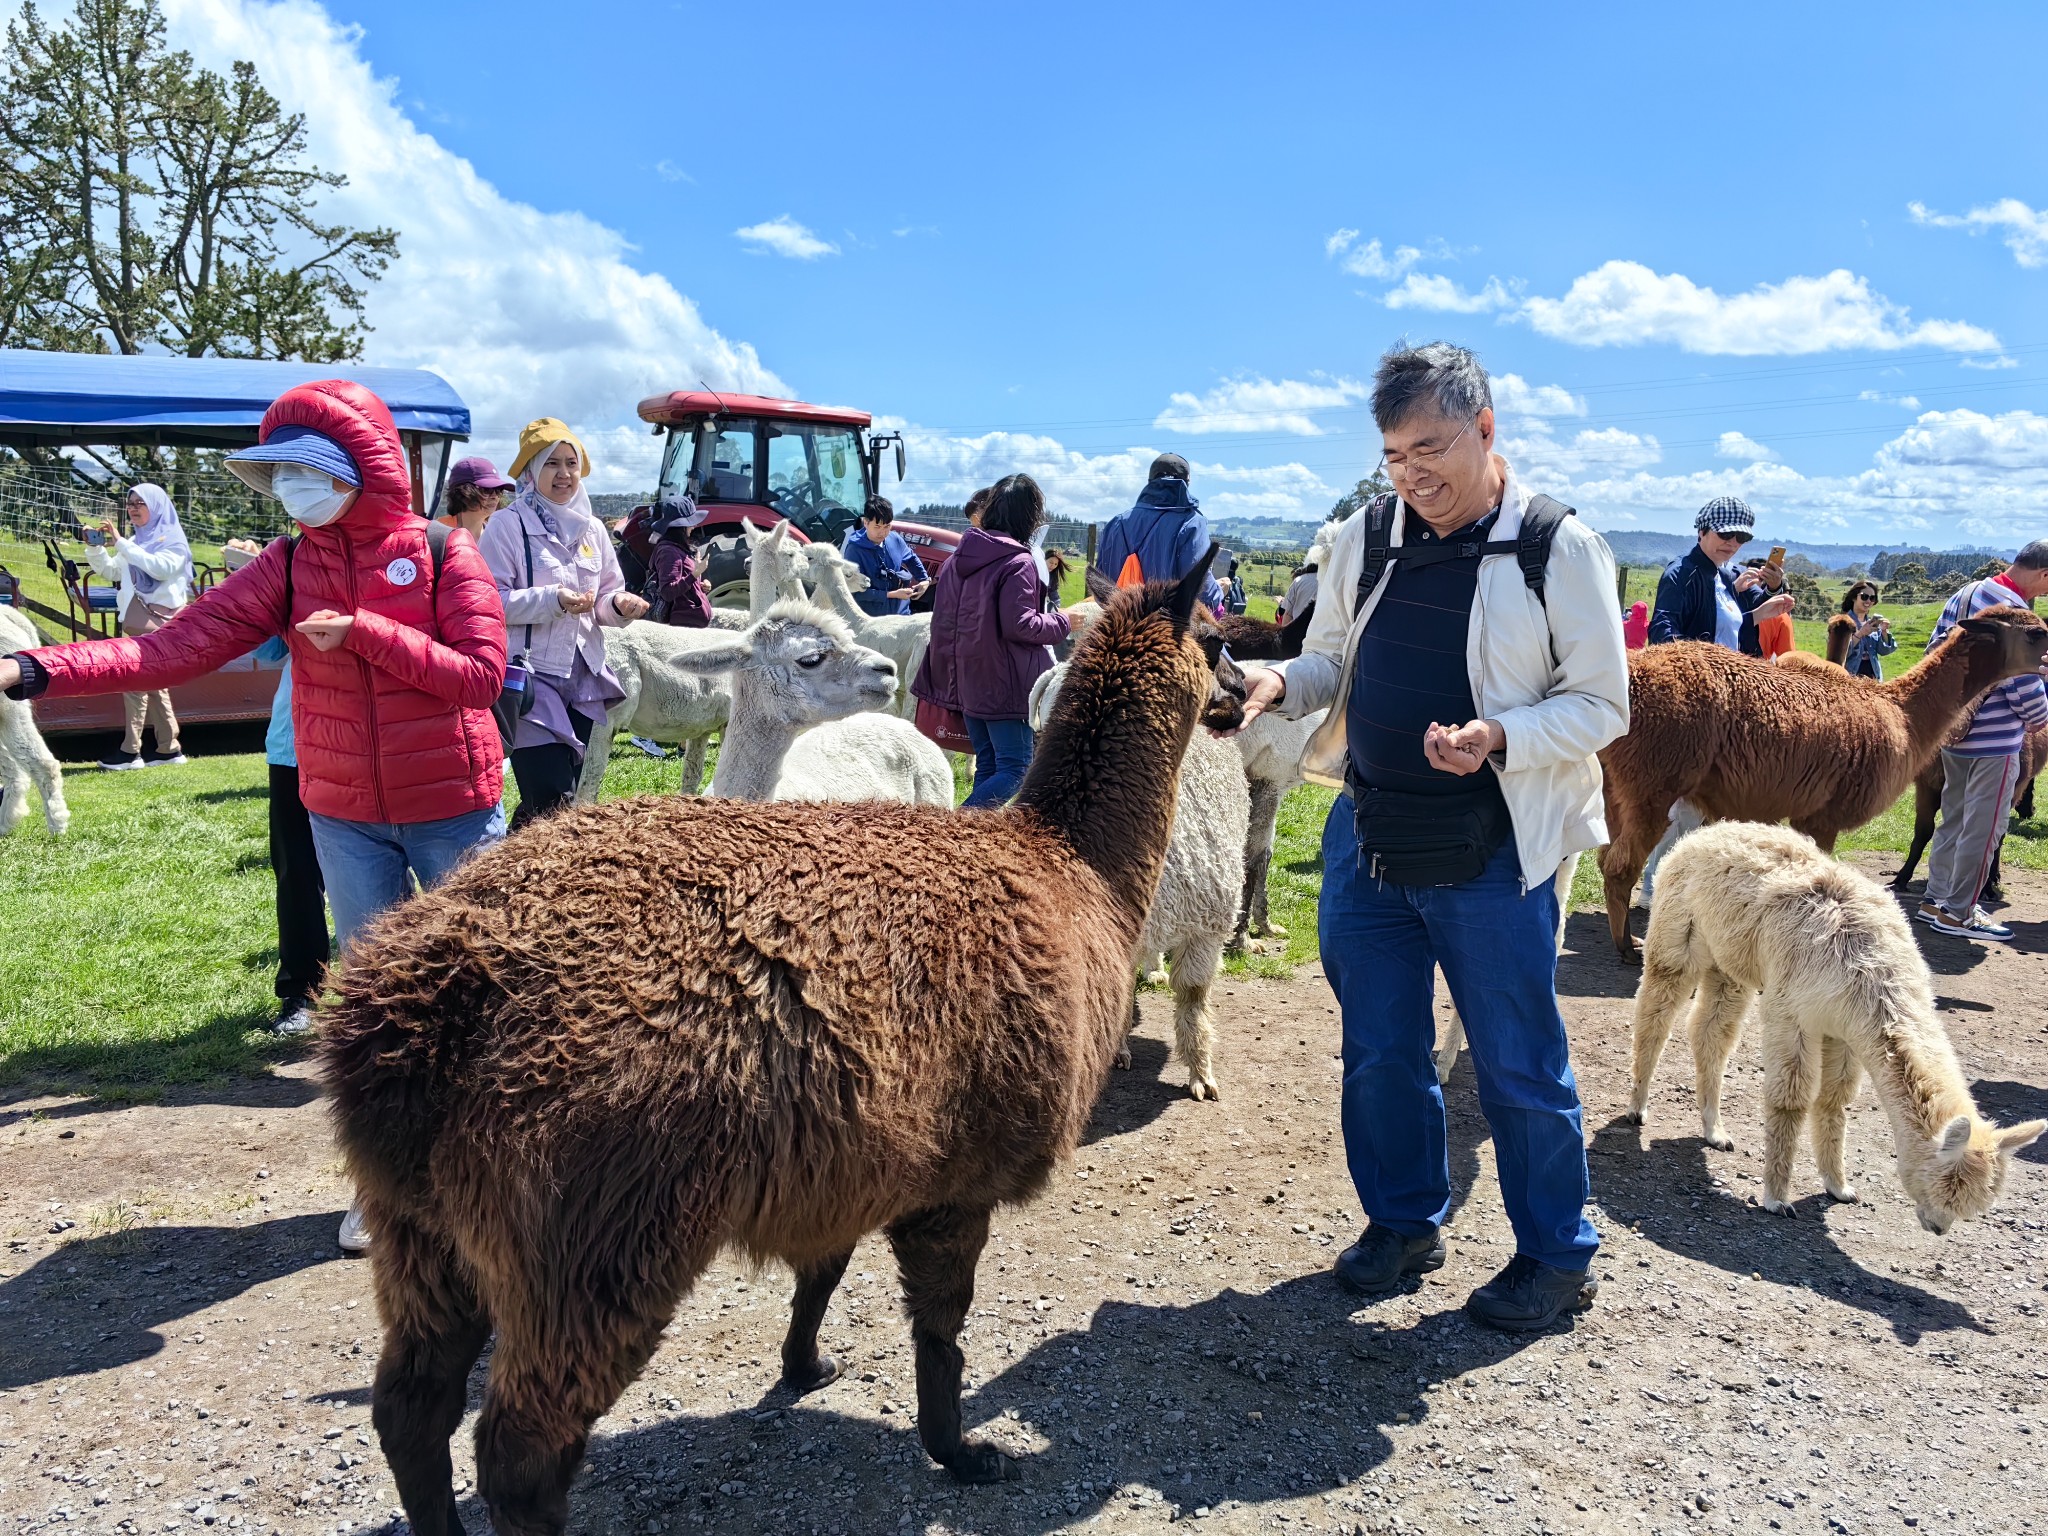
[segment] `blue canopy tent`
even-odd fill
[[[415,501],[423,510],[436,502],[449,460],[448,443],[470,436],[470,412],[451,384],[425,370],[365,366],[146,355],[127,356],[0,349],[0,447],[57,449],[76,446],[144,445],[231,448],[253,444],[266,407],[291,386],[337,376],[361,383],[385,401],[406,443],[413,474]]]

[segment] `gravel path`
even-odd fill
[[[1699,1141],[1686,1052],[1668,1052],[1648,1129],[1622,1126],[1632,974],[1608,958],[1603,918],[1575,915],[1561,978],[1587,1107],[1604,1291],[1578,1326],[1525,1341],[1472,1328],[1458,1307],[1512,1252],[1466,1061],[1449,1089],[1459,1191],[1447,1267],[1411,1293],[1355,1309],[1325,1273],[1358,1224],[1335,1128],[1335,1013],[1319,974],[1220,989],[1222,1104],[1183,1097],[1163,998],[1148,998],[1135,1070],[1114,1079],[1083,1152],[1038,1205],[999,1217],[966,1339],[970,1421],[1026,1463],[1017,1484],[956,1490],[916,1445],[912,1361],[886,1249],[863,1245],[823,1329],[848,1374],[801,1403],[772,1392],[788,1277],[719,1264],[685,1302],[651,1366],[600,1425],[574,1498],[575,1532],[1038,1532],[1148,1530],[1191,1518],[1216,1531],[2028,1531],[2048,1527],[2040,1414],[2048,1376],[2048,1146],[2028,1149],[1994,1217],[1937,1239],[1921,1231],[1892,1171],[1890,1130],[1866,1088],[1850,1118],[1850,1164],[1864,1203],[1830,1207],[1805,1159],[1797,1222],[1758,1208],[1761,1118],[1753,1047],[1731,1068],[1727,1115],[1739,1149],[1717,1154]],[[272,1077],[135,1107],[41,1098],[0,1107],[0,1531],[402,1530],[366,1406],[378,1336],[365,1268],[331,1247],[346,1193],[311,1082],[294,1066]],[[1984,950],[1925,934],[1945,1014],[1985,1112],[2010,1121],[2048,1110],[2048,881],[2016,875],[2017,946]],[[466,1431],[457,1438],[458,1478],[472,1475]]]

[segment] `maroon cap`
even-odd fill
[[[470,457],[458,461],[450,468],[447,485],[450,490],[463,485],[473,485],[485,490],[507,490],[515,488],[515,482],[499,474],[490,460],[483,457]]]

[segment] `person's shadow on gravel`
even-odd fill
[[[914,1529],[940,1519],[948,1528],[1007,1536],[1044,1536],[1082,1524],[1115,1503],[1156,1521],[1340,1490],[1393,1458],[1389,1424],[1428,1421],[1437,1410],[1431,1387],[1498,1364],[1541,1335],[1504,1335],[1469,1323],[1458,1308],[1461,1295],[1444,1287],[1443,1310],[1410,1322],[1382,1326],[1319,1272],[1250,1296],[1231,1289],[1188,1306],[1104,1302],[1086,1328],[1047,1336],[964,1399],[968,1428],[1021,1453],[1019,1479],[997,1486],[961,1489],[924,1455],[914,1427],[914,1386],[906,1379],[885,1395],[894,1411],[881,1424],[836,1410],[835,1397],[879,1390],[849,1379],[793,1402],[773,1388],[774,1366],[763,1360],[760,1403],[717,1416],[682,1416],[596,1438],[571,1496],[577,1529],[646,1529],[650,1517],[702,1516],[712,1529],[757,1529],[787,1506],[768,1502],[792,1493],[800,1510],[829,1513],[831,1529],[894,1529],[915,1500]],[[989,1359],[991,1326],[976,1320],[962,1340],[971,1363]],[[483,1510],[472,1490],[461,1502],[472,1529],[482,1529]],[[647,1391],[644,1381],[629,1390],[614,1414]]]
[[[1820,1214],[1832,1203],[1820,1192],[1794,1202],[1802,1220],[1788,1220],[1747,1203],[1713,1181],[1717,1168],[1732,1169],[1727,1153],[1713,1152],[1699,1136],[1659,1138],[1647,1148],[1637,1145],[1644,1129],[1618,1117],[1596,1131],[1591,1146],[1595,1194],[1605,1210],[1669,1252],[1712,1265],[1736,1276],[1760,1275],[1767,1282],[1784,1287],[1813,1290],[1884,1319],[1901,1342],[1915,1345],[1925,1333],[1961,1330],[1991,1333],[1964,1305],[1924,1289],[1870,1272],[1835,1245]]]
[[[135,1227],[64,1244],[24,1272],[0,1283],[0,1388],[9,1390],[53,1379],[122,1367],[158,1353],[165,1343],[157,1328],[281,1277],[340,1257],[334,1241],[340,1211],[279,1218],[243,1227]]]

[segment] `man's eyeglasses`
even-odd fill
[[[1390,475],[1405,478],[1417,468],[1435,472],[1449,453],[1470,429],[1473,423],[1469,422],[1441,449],[1414,452],[1399,460],[1393,460],[1383,454],[1375,473],[1383,471]]]

